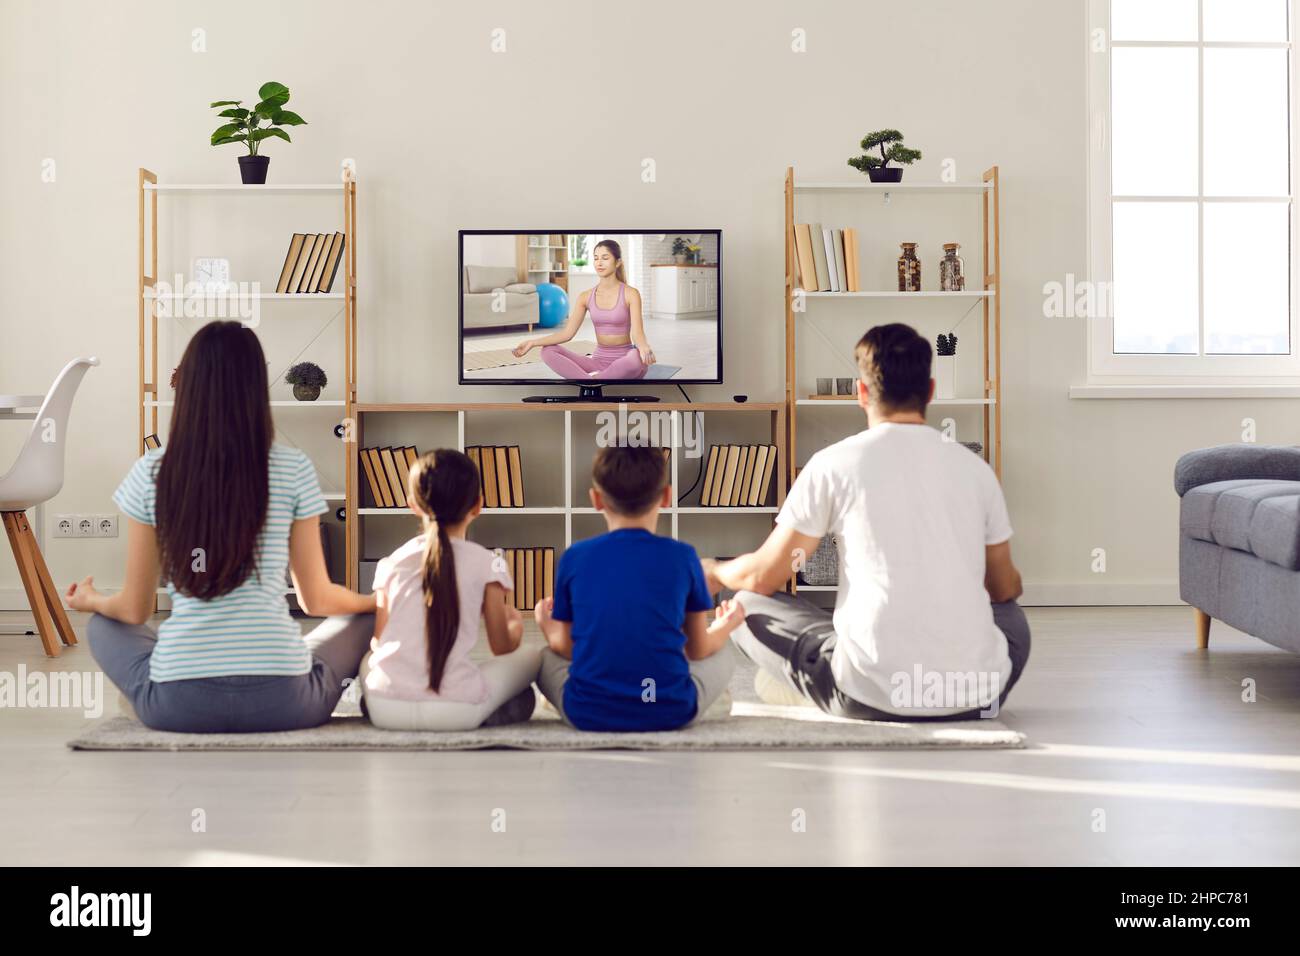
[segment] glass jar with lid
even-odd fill
[[[964,260],[958,254],[960,247],[959,243],[944,243],[944,254],[939,267],[939,285],[940,291],[949,292],[960,292],[965,290]]]
[[[917,243],[911,242],[904,242],[900,244],[902,253],[898,259],[898,292],[916,292],[921,290],[921,264],[916,254]]]

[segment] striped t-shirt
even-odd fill
[[[269,495],[267,517],[258,539],[256,571],[234,590],[210,601],[183,595],[167,584],[173,613],[160,625],[157,645],[151,657],[151,679],[156,682],[239,675],[297,676],[311,671],[311,659],[299,627],[290,615],[285,594],[291,523],[318,515],[327,510],[313,464],[302,451],[274,444],[269,455]],[[155,527],[156,474],[164,449],[154,449],[138,459],[114,495],[114,501],[127,517]],[[221,500],[204,504],[221,509]]]

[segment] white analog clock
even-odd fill
[[[192,281],[205,290],[225,290],[230,284],[230,265],[229,260],[222,258],[198,258],[193,261],[192,276]]]

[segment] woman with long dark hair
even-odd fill
[[[373,632],[375,595],[362,596],[329,581],[319,537],[318,516],[327,510],[312,463],[301,451],[274,443],[265,356],[255,333],[238,322],[206,324],[190,341],[179,365],[176,398],[166,449],[151,450],[136,462],[113,498],[127,519],[127,566],[123,590],[111,596],[97,593],[90,576],[67,590],[66,601],[73,610],[93,612],[87,634],[94,658],[131,703],[141,722],[155,729],[188,732],[279,731],[326,723],[349,678],[354,678]],[[289,612],[284,593],[286,569],[291,572],[301,608],[311,616],[333,616],[304,637]],[[172,610],[156,635],[147,627],[159,581],[165,583]]]

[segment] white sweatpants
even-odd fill
[[[511,653],[476,662],[488,688],[487,699],[479,704],[437,701],[413,701],[399,700],[366,693],[365,700],[370,720],[377,728],[394,730],[437,731],[464,731],[478,728],[489,715],[532,684],[540,670],[541,646],[533,644],[524,644]],[[360,679],[364,683],[369,667],[369,654],[362,663]]]

